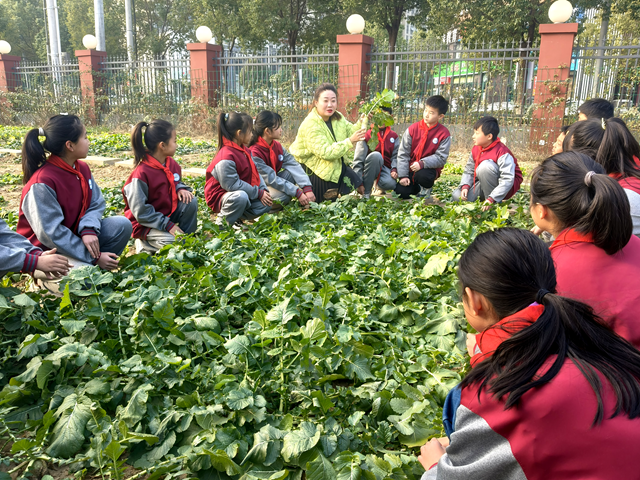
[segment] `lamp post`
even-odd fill
[[[0,54],[1,54],[5,55],[10,53],[11,51],[11,46],[8,42],[4,40],[0,40]]]
[[[565,23],[571,16],[573,12],[573,8],[571,3],[567,0],[557,0],[550,6],[548,14],[551,21],[555,24]]]
[[[208,43],[212,38],[212,32],[209,27],[205,26],[201,26],[197,28],[196,32],[196,36],[197,40],[201,43]]]
[[[0,40],[0,91],[14,91],[19,84],[19,79],[17,75],[17,69],[21,60],[21,57],[13,55],[8,55],[11,51],[11,46],[6,40]]]
[[[349,16],[346,23],[346,27],[350,34],[362,34],[365,27],[365,20],[361,15],[357,14],[352,14],[354,15]]]
[[[94,35],[88,34],[83,37],[82,42],[85,47],[89,50],[95,50],[97,47],[98,42],[96,37]]]

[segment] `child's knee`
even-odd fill
[[[491,160],[486,160],[481,162],[476,171],[477,176],[492,175],[499,175],[499,169],[496,163]]]
[[[383,157],[380,153],[376,151],[371,153],[367,156],[366,161],[375,165],[379,163],[380,167],[383,165],[384,161]]]
[[[455,203],[456,202],[460,201],[461,195],[461,190],[460,188],[456,188],[452,194],[452,199]]]

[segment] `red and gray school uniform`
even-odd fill
[[[219,150],[206,171],[205,198],[208,206],[221,217],[226,219],[229,224],[233,224],[240,219],[252,219],[270,211],[270,207],[265,206],[260,200],[267,190],[267,186],[260,175],[248,149],[244,147],[240,147],[225,139],[224,146]]]
[[[451,143],[451,136],[449,130],[443,125],[438,123],[429,127],[423,119],[409,127],[402,136],[397,156],[397,169],[399,179],[409,178],[411,182],[409,186],[398,185],[395,190],[403,199],[418,193],[421,187],[430,189],[441,173],[448,159]],[[421,168],[414,173],[410,168],[413,163],[418,163]]]
[[[640,179],[633,176],[628,176],[624,177],[619,174],[609,174],[612,178],[616,179],[623,188],[628,198],[630,205],[632,221],[633,221],[633,234],[640,237]]]
[[[82,241],[82,236],[93,235],[99,238],[101,252],[121,254],[131,236],[131,223],[124,216],[103,217],[106,204],[99,188],[95,181],[87,164],[78,159],[72,169],[79,171],[88,184],[87,192],[90,197],[86,211],[83,206],[85,201],[80,176],[54,165],[49,160],[37,170],[23,188],[18,221],[17,232],[28,239],[32,244],[44,250],[57,248],[57,253],[85,263],[96,263]]]
[[[0,219],[0,278],[10,272],[33,273],[37,267],[38,259],[43,250],[35,246],[24,237],[10,229],[4,220]]]
[[[182,173],[180,165],[171,157],[167,157],[164,165],[148,154],[136,167],[127,180],[122,190],[125,202],[125,216],[131,221],[133,230],[133,237],[144,240],[152,229],[169,232],[177,223],[185,233],[193,233],[197,226],[197,201],[195,197],[189,205],[185,205],[177,199],[177,192],[181,190],[193,191],[182,180]]]
[[[294,197],[299,198],[302,194],[312,192],[311,181],[301,165],[296,161],[292,154],[285,149],[278,141],[273,140],[270,146],[261,136],[257,143],[250,147],[252,159],[257,169],[269,190],[272,197],[286,204]]]
[[[474,201],[478,199],[492,203],[499,203],[512,197],[518,191],[523,180],[523,176],[515,157],[509,149],[498,138],[484,149],[477,145],[473,147],[462,176],[460,185],[454,192],[453,197],[454,201],[460,200],[461,189],[468,189],[467,201]]]
[[[364,141],[357,142],[355,147],[354,160],[352,167],[355,172],[362,176],[366,194],[371,192],[374,183],[377,178],[378,182],[378,187],[383,190],[389,190],[393,191],[396,187],[397,181],[391,177],[391,172],[397,172],[397,157],[400,143],[398,134],[389,127],[384,127],[377,132],[378,143],[373,151],[370,150],[368,143],[372,137],[372,131],[370,130],[366,133]]]
[[[597,407],[594,392],[583,374],[570,359],[566,359],[558,374],[547,384],[530,390],[522,396],[518,405],[505,411],[504,399],[497,399],[485,388],[479,396],[477,385],[457,391],[457,396],[450,408],[455,408],[454,430],[450,435],[450,443],[441,459],[423,475],[422,480],[465,480],[469,479],[536,480],[558,479],[569,480],[628,478],[638,478],[638,446],[640,442],[640,417],[632,420],[622,413],[610,419],[616,405],[616,399],[603,376],[599,375],[603,386],[604,420],[599,424],[593,425]],[[474,355],[474,365],[491,354],[503,340],[535,322],[545,307],[534,304],[521,311],[500,321],[476,337],[482,354]],[[537,374],[542,375],[553,363],[555,356],[551,356]]]
[[[572,229],[564,229],[549,248],[556,267],[557,289],[558,294],[579,300],[591,306],[598,315],[618,334],[640,349],[640,294],[640,238],[632,235],[627,245],[617,253],[610,255],[594,244],[591,236],[582,234]]]

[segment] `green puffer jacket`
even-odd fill
[[[361,121],[353,125],[343,117],[339,120],[331,120],[336,139],[335,141],[329,129],[314,107],[300,126],[295,140],[289,149],[299,163],[304,164],[316,175],[326,181],[338,183],[342,167],[340,159],[344,157],[346,163],[351,163],[353,156],[353,144],[348,138],[361,127]]]

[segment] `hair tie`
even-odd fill
[[[39,128],[39,136],[46,136],[45,133],[46,132],[42,129],[44,128]]]
[[[604,130],[606,130],[605,118],[601,118],[601,123],[603,131]]]
[[[584,178],[584,183],[589,187],[593,186],[592,185],[592,177],[597,174],[596,173],[595,171],[591,171],[587,172]]]
[[[536,301],[538,304],[542,304],[543,300],[544,297],[551,292],[545,289],[540,289],[537,293],[536,297]]]
[[[229,114],[227,113],[225,113],[224,117],[224,121],[227,122],[229,118]]]

